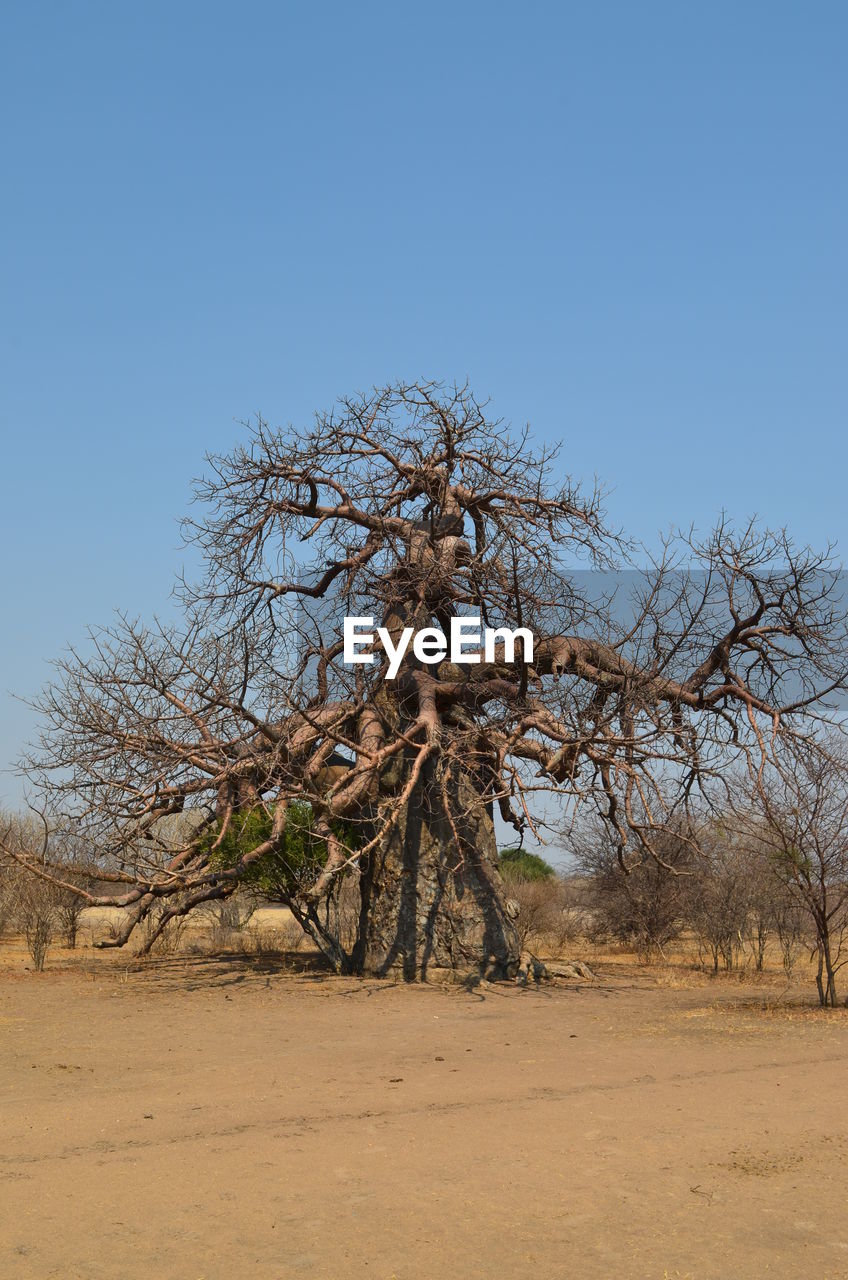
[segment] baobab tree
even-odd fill
[[[336,969],[422,977],[431,966],[472,966],[487,974],[514,973],[520,960],[510,905],[495,867],[495,813],[516,835],[539,834],[552,797],[593,806],[606,822],[622,865],[663,854],[654,834],[741,754],[754,776],[778,736],[804,740],[826,716],[825,695],[846,683],[845,623],[825,556],[795,549],[786,535],[721,525],[708,539],[672,542],[638,579],[627,618],[620,601],[581,588],[581,571],[628,564],[629,546],[606,525],[599,496],[563,477],[557,454],[490,417],[471,390],[417,382],[345,399],[307,429],[272,430],[261,420],[229,455],[211,458],[187,532],[205,557],[204,579],[185,591],[185,627],[145,626],[126,618],[95,636],[90,650],[65,658],[38,703],[45,727],[25,766],[51,807],[82,825],[101,851],[103,891],[87,901],[126,907],[125,926],[111,943],[121,946],[153,911],[160,929],[170,918],[231,894],[245,879],[267,877]],[[392,677],[386,649],[374,646],[371,663],[345,663],[342,618],[372,618],[393,648],[407,631],[429,633],[407,650]],[[437,643],[457,616],[520,633],[512,654],[506,638],[456,658]],[[355,887],[358,919],[349,944],[338,929],[338,895]],[[40,865],[34,873],[62,879],[61,865]]]

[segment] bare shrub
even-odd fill
[[[546,948],[558,952],[578,936],[579,930],[572,914],[572,906],[566,886],[560,877],[553,876],[543,879],[512,879],[508,886],[509,899],[518,909],[513,921],[517,933],[521,951]]]
[[[24,871],[11,857],[28,847],[40,847],[42,861],[47,850],[47,830],[30,817],[15,815],[5,820],[5,835],[8,842],[3,879],[4,912],[7,925],[16,929],[25,937],[27,947],[35,969],[40,972],[44,969],[48,952],[58,927],[58,907],[61,891],[53,882],[35,872]]]
[[[585,917],[577,903],[573,885],[566,879],[560,879],[557,888],[557,901],[546,929],[546,935],[557,954],[561,954],[566,950],[571,950],[576,942],[584,936]]]
[[[114,917],[109,919],[106,925],[106,935],[111,940],[116,940],[121,937],[124,926],[124,919],[125,913],[122,911],[118,917]]]
[[[208,931],[208,944],[211,951],[216,952],[230,950],[238,946],[240,939],[238,931],[228,926],[213,922]]]
[[[837,976],[848,960],[848,745],[843,737],[833,737],[815,744],[783,744],[775,763],[766,771],[753,807],[737,802],[736,820],[742,832],[766,850],[773,873],[788,895],[802,908],[814,932],[814,953],[817,958],[816,985],[821,1006],[837,1006]]]
[[[79,922],[86,903],[84,892],[90,887],[92,872],[87,850],[70,823],[50,824],[44,815],[32,813],[8,815],[2,819],[2,864],[0,868],[0,932],[14,924],[25,937],[35,968],[42,971],[51,942],[60,934],[66,945],[72,949],[76,944]],[[63,864],[61,881],[51,874],[52,865],[58,860]]]
[[[23,874],[17,877],[14,916],[16,925],[25,938],[29,953],[36,971],[43,971],[50,946],[59,927],[59,915],[56,888],[48,882],[30,874]]]
[[[85,906],[78,897],[72,896],[57,905],[58,926],[66,948],[75,949],[81,916]]]
[[[749,886],[747,918],[741,932],[742,941],[748,947],[755,970],[760,973],[764,970],[767,945],[774,928],[774,887],[766,873],[760,872],[754,863],[749,869]]]
[[[224,899],[211,902],[204,908],[210,920],[209,941],[214,950],[226,950],[237,946],[256,909],[256,901],[251,895],[236,893]]]
[[[162,929],[151,949],[163,955],[175,955],[181,950],[183,939],[187,925],[187,920],[185,916],[170,918]]]
[[[774,932],[776,906],[785,893],[773,873],[761,842],[732,830],[734,823],[724,820],[720,823],[704,827],[699,833],[699,846],[702,852],[690,901],[690,917],[702,940],[702,951],[707,947],[716,971],[719,957],[728,971],[734,967],[748,967],[744,960],[746,951],[755,972],[764,970],[768,941]]]
[[[299,950],[305,940],[306,935],[298,922],[292,917],[287,917],[277,928],[282,949],[295,952]]]
[[[39,972],[43,971],[49,947],[53,939],[55,927],[54,921],[48,913],[36,912],[28,918],[25,928],[27,945],[35,970]]]
[[[281,913],[281,919],[273,924],[251,926],[244,935],[246,949],[258,956],[274,955],[283,952],[297,952],[304,943],[306,936],[301,926],[293,916]]]
[[[58,929],[63,939],[65,946],[75,950],[81,917],[86,907],[86,901],[71,890],[58,889],[57,893],[56,908]]]
[[[692,858],[689,843],[672,830],[658,833],[653,842],[662,861],[650,856],[624,870],[603,826],[588,824],[572,837],[577,864],[583,876],[583,898],[588,910],[587,931],[592,940],[598,942],[617,942],[633,948],[645,964],[657,955],[664,959],[668,945],[678,938],[684,926],[687,891],[687,872]]]
[[[214,916],[221,926],[239,932],[248,925],[256,909],[255,899],[243,894],[236,893],[218,902],[211,904]]]
[[[248,932],[249,944],[253,953],[260,957],[277,954],[283,949],[282,936],[281,930],[274,926],[252,926]]]
[[[787,894],[777,896],[772,908],[772,920],[781,951],[782,964],[787,978],[791,978],[798,958],[805,944],[805,937],[807,922],[803,908]]]
[[[9,929],[13,920],[14,910],[13,875],[11,868],[0,862],[0,941]]]
[[[696,936],[700,962],[709,962],[715,974],[722,967],[729,973],[743,960],[744,932],[747,928],[752,902],[752,881],[749,862],[745,850],[729,831],[718,824],[698,832],[698,860],[688,889],[687,918]]]

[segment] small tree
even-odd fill
[[[773,897],[772,906],[772,923],[780,945],[782,964],[787,977],[791,979],[795,964],[804,944],[805,936],[805,927],[808,923],[804,909],[784,885],[780,884]]]
[[[64,891],[58,899],[56,907],[57,924],[65,945],[68,949],[75,949],[80,921],[85,907],[85,901],[72,892]]]
[[[96,871],[84,850],[78,847],[70,831],[61,830],[50,833],[50,859],[60,858],[64,863],[66,886],[55,885],[55,905],[58,929],[67,948],[75,949],[81,918],[88,904],[84,894],[90,892],[96,881]]]
[[[775,899],[780,896],[766,868],[762,866],[760,859],[754,857],[749,860],[747,865],[748,885],[748,913],[742,932],[742,939],[747,946],[757,972],[762,972],[765,966],[766,953],[769,939],[775,929]]]
[[[749,801],[737,807],[738,826],[765,845],[773,873],[808,914],[815,932],[816,980],[820,1005],[834,1007],[837,1003],[837,973],[848,961],[848,761],[848,749],[843,739],[834,737],[825,742],[805,744],[782,743],[773,764],[763,774],[752,808]]]
[[[666,946],[679,936],[684,920],[691,850],[687,839],[670,829],[656,835],[655,847],[659,856],[644,858],[634,865],[623,867],[604,827],[592,823],[574,834],[574,851],[578,868],[587,878],[586,891],[587,905],[592,915],[594,932],[600,937],[612,938],[633,947],[644,961],[659,953],[664,959]]]
[[[717,973],[721,964],[728,972],[734,968],[742,946],[752,907],[752,886],[744,842],[734,838],[730,829],[725,824],[708,824],[698,832],[698,857],[687,895],[687,918],[697,936],[701,950],[707,952],[711,960],[713,971]]]
[[[11,866],[0,857],[0,941],[11,924],[14,912],[13,894],[14,874]]]
[[[0,845],[6,854],[0,869],[0,933],[4,924],[14,924],[24,935],[35,967],[39,972],[43,969],[50,946],[58,934],[69,948],[75,948],[80,919],[87,905],[87,897],[94,883],[94,866],[81,846],[72,828],[67,824],[50,826],[42,816],[32,813],[27,815],[11,814],[0,819]],[[60,883],[51,873],[51,867],[60,860],[64,877]]]
[[[767,849],[759,839],[747,839],[743,836],[735,841],[734,855],[738,865],[740,897],[747,898],[747,912],[745,922],[740,932],[740,940],[748,949],[756,971],[763,972],[769,939],[776,935],[780,946],[784,969],[790,975],[799,949],[803,926],[803,915],[782,881],[775,876]]]
[[[43,971],[49,949],[60,926],[57,891],[49,881],[30,875],[24,875],[18,877],[15,908],[15,922],[20,932],[24,935],[29,953],[36,971]]]
[[[225,947],[231,944],[235,936],[242,934],[254,914],[257,904],[257,899],[246,892],[237,892],[227,898],[209,903],[207,910],[211,923],[211,939],[214,947]]]
[[[571,897],[568,886],[562,878],[555,874],[549,877],[533,878],[518,878],[507,880],[508,906],[513,910],[513,921],[518,937],[524,965],[534,958],[534,949],[544,945],[557,953],[578,936],[579,931],[575,917],[571,909]]]

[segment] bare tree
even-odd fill
[[[752,807],[746,802],[737,806],[737,825],[765,847],[774,874],[807,913],[815,930],[816,979],[820,1005],[834,1007],[837,1002],[837,973],[848,961],[848,767],[848,757],[844,740],[832,737],[815,745],[783,742],[758,787]],[[792,941],[792,916],[784,912],[781,919],[785,963],[787,942]]]
[[[803,920],[799,908],[782,879],[775,876],[768,847],[751,829],[733,842],[732,853],[736,860],[740,897],[747,907],[745,918],[739,933],[740,947],[747,947],[756,972],[764,971],[769,941],[776,935],[780,946],[784,969],[790,976],[799,949]],[[734,826],[731,815],[730,823],[724,825]]]
[[[4,925],[14,925],[24,934],[35,968],[42,971],[50,946],[60,933],[67,947],[75,947],[80,918],[86,906],[85,894],[92,885],[87,862],[68,829],[52,828],[44,819],[33,815],[10,814],[0,819],[0,841],[7,854],[0,867],[0,934]],[[46,869],[61,861],[63,876],[67,877],[67,885],[58,884]],[[20,864],[25,854],[24,862],[39,869],[41,874],[26,874],[26,867]]]
[[[46,881],[30,876],[22,876],[18,884],[15,908],[15,922],[20,932],[24,935],[29,953],[36,971],[41,972],[44,968],[48,953],[60,926],[56,895],[61,891]]]
[[[803,907],[789,892],[775,894],[772,907],[772,920],[780,948],[782,963],[787,978],[791,978],[798,958],[806,940],[807,932],[805,927],[808,922]]]
[[[71,949],[75,949],[82,914],[85,909],[85,901],[73,891],[63,890],[57,902],[56,912],[58,924],[65,946]]]
[[[14,906],[13,900],[14,888],[14,881],[20,869],[8,859],[0,855],[0,941],[8,930],[12,922]]]
[[[779,913],[778,900],[784,896],[755,850],[745,861],[745,869],[748,880],[748,889],[747,893],[748,911],[741,933],[742,943],[747,946],[756,971],[764,971],[769,940],[775,930]]]
[[[25,762],[30,780],[101,849],[103,893],[86,892],[86,902],[125,906],[127,922],[113,942],[119,945],[156,909],[156,931],[203,903],[227,898],[253,870],[275,860],[281,893],[297,920],[340,970],[422,976],[431,965],[473,965],[488,975],[515,971],[520,947],[496,868],[494,813],[518,832],[542,834],[551,794],[597,809],[607,824],[622,866],[664,857],[654,835],[742,754],[755,774],[777,736],[807,737],[823,714],[822,697],[846,681],[845,622],[823,556],[796,550],[786,536],[722,524],[708,539],[680,538],[641,577],[629,613],[580,589],[579,564],[601,568],[626,562],[627,547],[604,524],[600,500],[557,473],[557,456],[492,420],[468,389],[421,384],[394,386],[345,400],[308,430],[275,431],[260,421],[245,444],[211,462],[188,533],[205,555],[208,573],[186,596],[185,628],[145,627],[127,618],[94,635],[91,651],[66,658],[39,702],[45,732]],[[505,638],[465,664],[442,652],[407,650],[393,679],[385,651],[370,665],[344,665],[341,616],[374,617],[395,647],[408,629],[448,628],[454,615],[476,616],[484,626],[531,631],[512,656]],[[353,942],[342,940],[336,907],[340,884],[353,881],[360,901]],[[197,818],[190,834],[176,844],[162,835],[162,819],[183,811]],[[34,869],[65,883],[61,866]]]
[[[641,958],[646,961],[658,955],[665,959],[667,946],[679,936],[685,923],[689,898],[689,880],[693,858],[692,842],[670,828],[654,835],[654,847],[661,857],[645,859],[627,870],[621,866],[605,825],[593,822],[572,834],[572,850],[578,870],[585,879],[583,900],[590,913],[592,933],[599,939],[613,939],[633,946]]]
[[[752,904],[752,887],[745,850],[740,841],[735,841],[729,828],[723,824],[708,824],[698,832],[698,864],[688,892],[688,918],[697,936],[700,947],[708,952],[714,972],[718,972],[721,963],[728,972],[733,969],[742,946]]]
[[[49,949],[59,927],[58,902],[63,890],[48,877],[26,874],[19,861],[24,852],[29,858],[37,847],[37,859],[43,864],[46,858],[48,828],[44,822],[40,824],[33,816],[5,815],[2,821],[2,846],[16,873],[8,885],[11,922],[16,931],[24,935],[29,953],[36,971],[43,971]]]
[[[256,898],[240,893],[235,893],[227,898],[209,903],[208,913],[214,922],[215,928],[221,931],[222,936],[232,932],[239,933],[247,926],[256,909],[257,903]]]

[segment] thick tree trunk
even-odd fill
[[[518,939],[507,910],[501,879],[495,865],[497,851],[492,817],[471,773],[458,767],[442,782],[449,799],[452,823],[447,814],[435,763],[426,764],[414,789],[382,847],[374,851],[363,870],[360,934],[353,965],[360,972],[382,975],[398,970],[408,982],[425,978],[430,968],[472,971],[486,977],[506,977],[516,974],[519,957]]]

